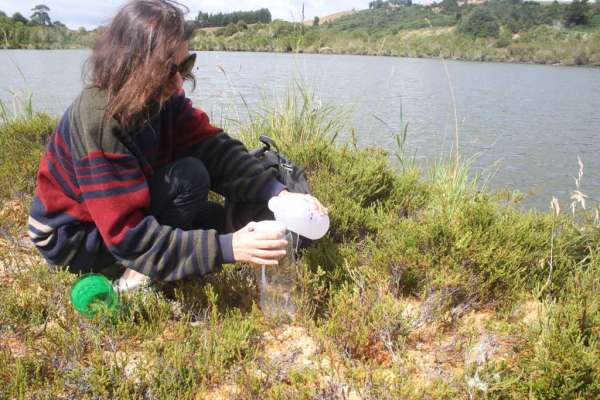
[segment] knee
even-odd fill
[[[169,174],[169,180],[179,196],[198,198],[202,200],[206,200],[211,186],[210,176],[203,162],[198,159],[191,157],[186,157],[177,160],[171,164]]]

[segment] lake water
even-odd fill
[[[580,189],[593,199],[600,199],[600,69],[447,61],[448,78],[441,60],[327,55],[205,52],[199,54],[196,73],[198,80],[197,90],[187,93],[197,106],[207,111],[215,124],[228,126],[230,119],[246,119],[248,114],[284,97],[290,86],[300,83],[324,104],[340,106],[347,111],[347,126],[355,128],[359,146],[376,145],[395,151],[395,135],[400,129],[402,119],[409,124],[407,146],[422,164],[451,152],[455,136],[454,109],[458,116],[460,149],[463,159],[474,157],[474,169],[493,173],[489,184],[495,189],[516,189],[526,194],[525,206],[547,209],[553,195],[558,197],[565,210],[579,169],[577,156],[583,161],[585,171]],[[59,115],[70,104],[82,87],[81,68],[89,50],[30,51],[26,50],[2,50],[0,54],[0,101],[11,101],[11,90],[32,89],[35,108]],[[451,85],[455,95],[455,108],[450,93]],[[340,140],[350,140],[347,132]]]

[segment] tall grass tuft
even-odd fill
[[[5,123],[20,117],[25,118],[31,117],[35,114],[32,101],[33,95],[31,92],[26,92],[10,91],[13,99],[10,105],[4,102],[0,101],[0,122]]]
[[[240,137],[249,144],[257,144],[257,139],[262,133],[271,136],[279,142],[284,149],[296,149],[299,145],[308,147],[333,143],[339,134],[345,127],[343,122],[345,114],[338,109],[321,103],[318,99],[304,88],[300,83],[296,83],[278,103],[263,106],[252,117],[254,123],[241,127]]]
[[[7,198],[12,196],[32,193],[35,183],[34,178],[38,163],[49,135],[55,127],[57,120],[45,113],[34,112],[31,93],[25,94],[18,92],[13,92],[12,107],[0,101],[0,198]]]

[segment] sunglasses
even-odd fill
[[[192,53],[187,56],[184,59],[181,63],[177,64],[171,64],[170,78],[172,77],[178,72],[184,77],[191,73],[196,59],[196,53]]]

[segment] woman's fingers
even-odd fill
[[[257,240],[253,243],[253,247],[257,249],[273,250],[280,249],[284,249],[287,247],[288,243],[286,240],[282,239],[277,239],[279,240]]]
[[[321,215],[326,215],[328,214],[328,210],[317,200],[315,198],[315,201],[318,211]]]
[[[254,238],[258,240],[273,241],[281,241],[283,237],[284,233],[283,231],[278,231],[280,232],[274,231],[258,231],[254,232]]]
[[[328,210],[322,205],[318,199],[313,196],[309,195],[306,195],[311,208],[313,210],[317,212],[322,215],[326,215],[328,214]]]
[[[252,256],[257,257],[263,259],[279,259],[283,257],[287,254],[286,250],[264,250],[256,249],[252,252]]]
[[[254,264],[271,265],[277,265],[277,260],[285,256],[288,243],[283,237],[283,232],[269,232],[267,231],[259,232],[257,223],[251,222],[244,228],[234,233],[232,239],[232,244],[235,261],[249,262]]]

